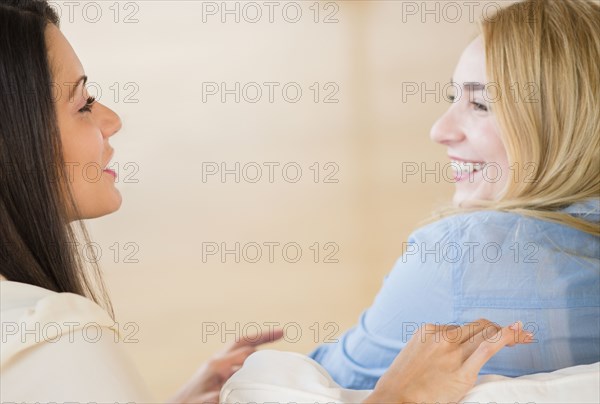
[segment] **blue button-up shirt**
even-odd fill
[[[448,217],[420,228],[410,235],[405,251],[386,278],[371,307],[361,314],[358,324],[343,334],[337,343],[324,343],[309,355],[323,366],[341,386],[354,389],[372,389],[417,328],[425,323],[462,324],[484,318],[504,326],[521,319],[525,329],[534,332],[536,342],[503,349],[482,368],[481,374],[496,374],[511,376],[553,371],[561,368],[600,361],[600,238],[571,227],[517,214],[497,211],[477,211]],[[566,207],[564,211],[596,222],[600,221],[600,197]]]

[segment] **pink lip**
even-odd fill
[[[454,180],[457,182],[461,182],[467,180],[471,176],[475,177],[474,176],[480,172],[478,171],[476,171],[471,174],[466,174],[461,176],[460,174],[456,173],[454,177]]]
[[[480,171],[475,171],[474,173],[470,174],[462,175],[462,176],[458,173],[455,174],[454,181],[457,182],[462,182],[468,179],[478,173]],[[479,161],[473,160],[468,160],[456,157],[457,156],[448,155],[448,157],[452,160],[466,162],[479,163]]]
[[[116,172],[110,169],[104,169],[103,171],[107,173],[108,173],[116,178],[117,178],[117,176]]]
[[[465,162],[471,162],[476,163],[481,161],[473,160],[468,160],[460,158],[454,156],[448,155],[448,157],[452,160],[460,161]]]

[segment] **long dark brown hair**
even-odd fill
[[[81,219],[70,223],[69,212],[78,214],[67,178],[52,89],[52,71],[48,60],[45,31],[48,22],[59,27],[59,17],[45,0],[3,0],[0,4],[0,272],[7,280],[30,284],[57,292],[68,292],[87,297],[105,308],[114,320],[114,311],[97,263],[83,261],[78,245],[89,245],[89,235]]]

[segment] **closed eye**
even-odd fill
[[[474,105],[474,108],[479,111],[487,112],[489,111],[487,107],[484,105],[480,103],[475,102],[471,102],[472,105]],[[453,103],[456,101],[456,97],[453,95],[448,95],[447,99],[452,103]]]
[[[473,105],[474,105],[476,110],[487,112],[488,110],[488,109],[485,105],[475,102],[470,103]]]
[[[92,108],[92,105],[95,103],[96,99],[95,97],[91,96],[87,98],[86,103],[86,104],[78,111],[82,113],[91,112]]]

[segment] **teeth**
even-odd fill
[[[451,160],[452,165],[455,170],[467,174],[483,169],[485,165],[485,163],[480,163],[456,161],[457,160]]]

